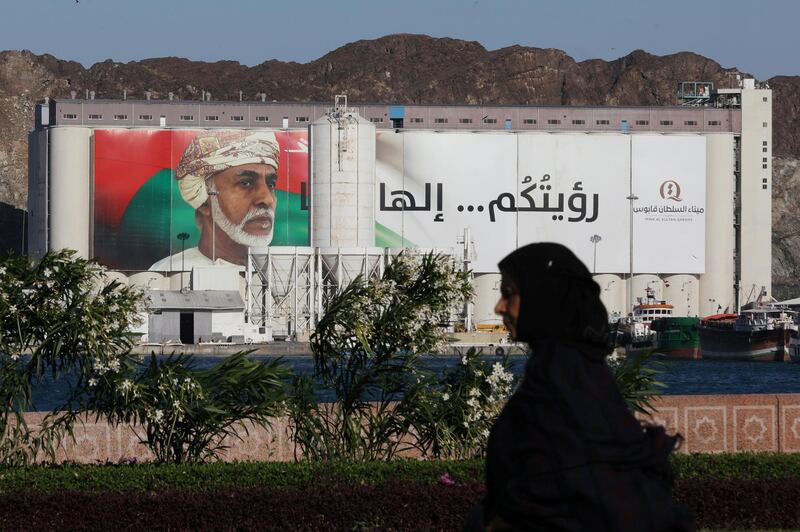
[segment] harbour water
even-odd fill
[[[659,362],[662,372],[658,378],[665,386],[661,392],[665,395],[736,394],[759,394],[800,393],[800,365],[786,362],[765,362],[686,360],[664,360]],[[34,399],[36,410],[48,410],[58,406],[66,398],[68,384],[64,380],[54,383],[48,378],[34,388]],[[283,358],[286,364],[290,365],[295,373],[313,374],[313,360],[309,355]],[[460,357],[424,357],[425,364],[432,370],[439,373],[460,363]],[[199,356],[194,358],[195,369],[211,368],[222,360],[218,357]],[[510,357],[512,373],[522,375],[526,356]],[[322,392],[318,398],[322,401],[329,400],[333,397]],[[499,357],[488,356],[483,359],[491,363],[499,361]],[[255,355],[254,360],[269,360],[274,357]]]

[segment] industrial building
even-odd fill
[[[194,328],[217,338],[303,337],[315,324],[328,294],[357,275],[377,276],[400,249],[445,251],[474,272],[476,298],[462,319],[466,330],[499,323],[492,310],[498,295],[497,261],[516,247],[535,241],[558,241],[570,247],[592,269],[609,313],[625,316],[648,288],[675,307],[674,315],[706,315],[733,309],[771,290],[771,91],[746,78],[736,89],[715,89],[707,82],[686,82],[679,85],[680,107],[591,107],[347,104],[345,97],[333,103],[224,102],[164,100],[97,100],[92,97],[48,101],[37,108],[37,126],[29,137],[29,253],[35,256],[52,249],[72,248],[107,265],[119,280],[151,290],[167,314],[197,315]],[[228,240],[238,222],[223,234],[217,225],[232,212],[221,185],[209,185],[212,171],[259,163],[275,171],[262,225],[270,227],[267,240]],[[237,290],[244,303],[241,324],[227,317],[212,324],[205,315],[216,304],[164,294]],[[151,339],[163,338],[167,321],[151,320]],[[243,217],[239,229],[247,232],[248,216]],[[203,229],[208,215],[215,230]],[[239,307],[219,304],[229,314]]]

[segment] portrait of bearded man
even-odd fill
[[[275,219],[277,174],[280,158],[279,146],[274,133],[265,131],[203,131],[189,143],[175,171],[175,175],[182,198],[195,209],[195,220],[201,232],[198,245],[160,260],[150,267],[150,271],[172,271],[210,265],[244,266],[248,247],[267,247],[272,241]]]

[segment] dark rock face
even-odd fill
[[[354,102],[584,105],[676,105],[676,83],[686,80],[712,81],[716,87],[731,87],[737,70],[723,68],[713,60],[688,52],[658,57],[639,50],[613,61],[593,60],[577,62],[561,50],[515,46],[489,51],[477,42],[403,34],[351,43],[306,64],[269,60],[251,68],[232,61],[206,63],[171,57],[124,63],[108,60],[86,69],[76,62],[59,60],[49,55],[38,56],[26,51],[0,52],[0,202],[24,209],[27,195],[27,132],[33,128],[35,103],[45,97],[69,97],[72,90],[82,97],[87,89],[95,91],[97,98],[118,99],[126,89],[129,98],[142,99],[148,90],[153,98],[166,98],[170,91],[179,99],[199,100],[202,91],[210,91],[214,100],[238,100],[240,89],[247,100],[257,100],[265,92],[268,100],[291,101],[333,101],[334,95],[344,93]],[[778,175],[791,165],[792,159],[800,159],[800,76],[780,76],[767,80],[774,91],[774,155],[781,158],[775,165],[775,258],[776,290],[786,271],[786,292],[800,293],[800,285],[795,274],[800,267],[800,241],[787,239],[782,224],[789,220],[782,209],[793,210],[791,205],[778,200],[800,183],[797,171],[788,176]],[[778,243],[794,252],[785,253]]]

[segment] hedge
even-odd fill
[[[0,530],[67,528],[74,529],[134,529],[387,530],[460,530],[468,510],[483,496],[483,462],[409,461],[382,463],[217,463],[190,465],[119,464],[42,466],[0,469]],[[675,455],[675,497],[693,509],[699,528],[728,529],[800,528],[800,455],[776,454],[740,454],[732,455]],[[454,483],[440,479],[446,472]]]

